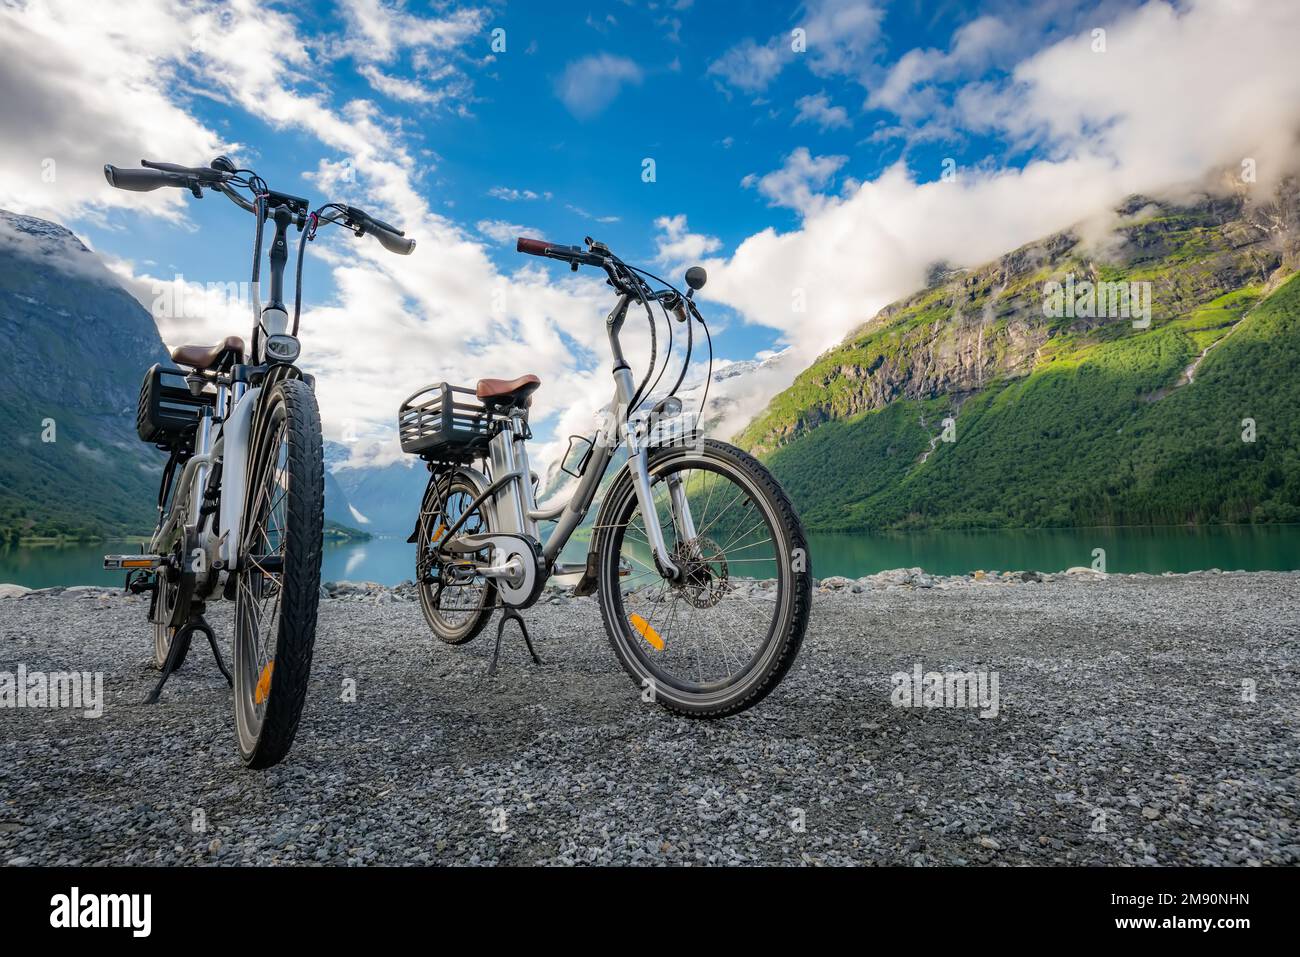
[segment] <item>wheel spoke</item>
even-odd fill
[[[778,597],[790,571],[781,566],[772,530],[777,516],[749,487],[719,467],[671,466],[653,477],[652,518],[630,497],[625,520],[613,524],[619,565],[633,569],[631,575],[620,580],[618,605],[632,650],[655,679],[694,693],[729,687],[754,669],[772,638],[783,606],[781,597],[762,599],[748,595],[753,582],[776,581]],[[680,572],[679,580],[666,580],[657,569],[646,528],[650,520],[658,523],[672,562]],[[687,542],[680,537],[682,527],[669,482],[680,484],[695,521],[696,536]],[[656,640],[641,636],[634,614]]]

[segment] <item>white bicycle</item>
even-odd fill
[[[183,663],[195,631],[207,636],[223,673],[231,680],[203,613],[206,600],[235,600],[234,687],[236,730],[240,756],[250,768],[266,768],[282,760],[292,745],[306,698],[316,629],[323,526],[323,470],[321,428],[312,377],[298,369],[303,252],[321,224],[339,223],[359,234],[372,234],[390,251],[407,255],[415,245],[397,230],[355,208],[331,203],[311,212],[307,199],[271,190],[260,176],[220,156],[206,168],[142,161],[143,169],[104,168],[109,184],[132,192],[181,187],[201,198],[205,188],[225,195],[256,218],[252,273],[254,327],[251,350],[235,335],[211,347],[184,345],[170,353],[179,369],[155,365],[144,377],[137,416],[138,437],[168,453],[157,501],[157,524],[144,554],[105,556],[104,568],[127,570],[126,589],[150,595],[154,663],[163,673],[149,700],[156,701],[169,675]],[[289,227],[298,229],[297,279],[292,323],[284,302],[283,285]],[[264,224],[275,227],[269,251],[270,279],[268,302],[261,304],[259,290]]]
[[[411,396],[398,411],[402,449],[425,459],[431,474],[411,541],[417,543],[416,582],[424,615],[435,636],[451,645],[465,643],[479,634],[497,607],[503,610],[497,633],[497,654],[505,621],[515,620],[529,639],[518,610],[533,605],[550,575],[581,574],[575,594],[598,594],[604,625],[618,659],[646,698],[688,717],[722,717],[747,709],[772,690],[791,666],[802,641],[810,614],[811,566],[803,528],[784,490],[761,463],[735,446],[699,437],[699,415],[690,429],[675,427],[685,415],[678,393],[690,362],[696,323],[709,336],[692,296],[706,281],[705,270],[695,266],[686,273],[687,294],[618,258],[605,245],[588,239],[586,248],[520,238],[517,251],[604,270],[619,299],[606,321],[615,390],[601,429],[591,438],[572,436],[565,469],[578,479],[572,498],[551,507],[538,508],[527,453],[529,404],[541,381],[532,374],[513,379],[482,379],[473,390],[437,383]],[[656,376],[654,304],[662,308],[670,335],[666,355],[672,357],[672,315],[686,331],[685,360],[673,386],[652,405],[649,400],[669,363]],[[632,307],[642,306],[650,320],[652,351],[650,368],[638,385],[623,353],[619,337]],[[626,443],[627,459],[604,494],[584,565],[567,566],[559,554],[583,523],[619,446]],[[543,540],[540,522],[556,523]]]

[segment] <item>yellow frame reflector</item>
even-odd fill
[[[658,633],[654,630],[644,618],[634,613],[629,616],[629,621],[633,628],[653,647],[659,651],[664,651],[665,643]]]

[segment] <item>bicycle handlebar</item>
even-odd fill
[[[152,169],[121,169],[105,163],[104,170],[105,178],[111,186],[124,190],[141,192],[154,190],[166,186],[184,187],[188,185],[186,178],[178,173]]]
[[[358,228],[358,235],[371,234],[386,250],[399,255],[409,255],[416,246],[416,241],[405,237],[403,232],[355,207],[347,206],[345,210],[347,217]]]
[[[568,246],[552,243],[546,240],[518,237],[516,248],[517,252],[565,261],[574,266],[581,264],[604,267],[605,257],[590,251],[580,246]]]
[[[246,211],[256,213],[257,205],[235,191],[230,184],[245,185],[244,180],[239,180],[233,163],[225,157],[217,157],[209,167],[188,167],[175,164],[141,160],[141,169],[123,169],[105,163],[104,174],[109,184],[116,188],[138,192],[152,191],[164,187],[187,188],[199,196],[204,186],[218,191]],[[359,208],[343,206],[349,224],[360,235],[371,234],[386,250],[399,255],[409,255],[415,247],[415,241],[405,237],[403,231],[370,215]],[[306,201],[268,191],[273,206],[278,199],[292,200],[295,209],[307,210]]]

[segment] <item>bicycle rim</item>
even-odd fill
[[[289,486],[287,413],[283,402],[270,408],[265,443],[257,452],[260,467],[250,491],[253,502],[248,512],[250,525],[244,532],[243,565],[237,577],[235,618],[236,724],[241,752],[247,756],[255,750],[260,738],[272,687],[281,621],[280,610],[288,535],[287,528]]]
[[[654,514],[673,560],[685,571],[685,580],[676,584],[664,578],[656,569],[647,532],[647,519],[635,497],[630,495],[614,530],[614,552],[618,557],[617,594],[611,598],[626,648],[637,667],[659,687],[679,691],[697,700],[730,697],[737,687],[763,671],[789,623],[792,576],[788,542],[771,503],[751,479],[728,462],[704,457],[682,459],[652,470]],[[669,479],[681,480],[697,534],[689,538],[674,523]]]
[[[481,576],[474,576],[464,581],[444,580],[447,571],[446,564],[440,565],[435,548],[443,542],[446,531],[462,518],[476,496],[475,487],[458,478],[450,483],[443,503],[435,502],[421,513],[418,540],[417,575],[422,608],[431,627],[442,640],[455,644],[473,637],[480,618],[492,599],[492,585]],[[457,531],[456,536],[487,532],[490,528],[481,507],[472,512]]]

